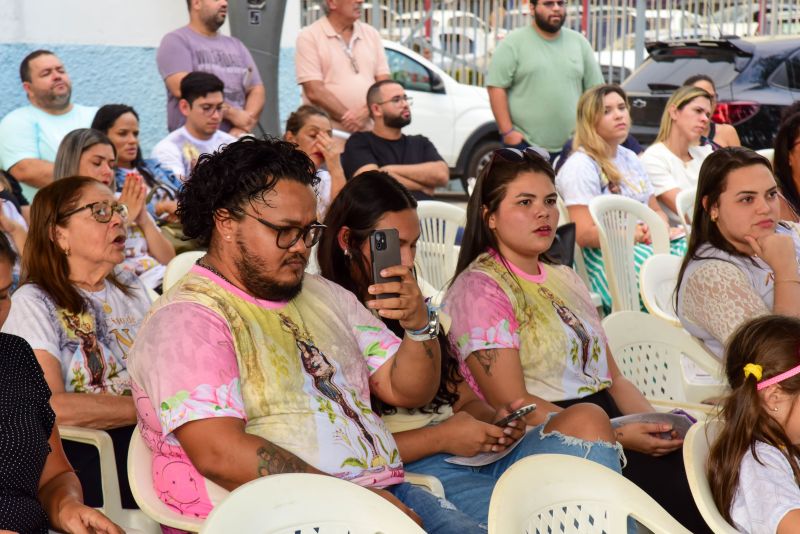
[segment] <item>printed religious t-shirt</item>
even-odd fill
[[[286,303],[255,299],[202,267],[197,266],[157,302],[143,325],[129,361],[142,436],[154,453],[153,474],[155,489],[163,501],[185,515],[206,516],[214,501],[200,474],[196,471],[172,432],[190,421],[219,417],[233,417],[246,421],[246,431],[281,447],[323,472],[366,486],[384,487],[403,481],[402,465],[394,439],[370,406],[369,376],[395,354],[401,342],[348,291],[315,275],[305,275],[302,292]]]
[[[124,395],[131,394],[130,379],[127,369],[127,358],[137,332],[150,305],[150,299],[142,283],[132,274],[117,268],[116,274],[119,281],[130,288],[130,296],[126,295],[109,281],[105,280],[103,289],[96,292],[80,291],[87,301],[87,311],[77,314],[58,307],[50,296],[36,284],[23,284],[12,296],[12,306],[2,331],[22,337],[36,350],[45,350],[59,360],[66,392]]]
[[[609,387],[611,383],[606,350],[607,341],[598,316],[585,285],[570,267],[539,264],[540,274],[534,276],[524,272],[509,262],[507,270],[496,254],[485,253],[478,256],[468,268],[458,276],[445,298],[445,310],[452,319],[450,339],[463,363],[474,351],[493,349],[518,349],[527,391],[548,401],[556,401],[580,398]],[[474,379],[466,366],[462,364],[462,372],[479,395]]]

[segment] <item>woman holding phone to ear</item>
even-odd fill
[[[620,472],[619,450],[611,444],[613,433],[606,417],[593,407],[579,406],[566,410],[547,422],[545,414],[539,414],[537,426],[523,435],[524,419],[513,421],[503,428],[493,424],[504,416],[528,403],[513,400],[497,411],[475,395],[464,380],[444,334],[439,334],[443,361],[440,386],[431,404],[416,410],[407,410],[390,406],[373,399],[373,409],[382,416],[395,438],[407,471],[435,476],[444,484],[447,500],[480,523],[486,523],[489,502],[494,485],[503,472],[519,458],[538,453],[560,453],[586,457]],[[348,181],[332,204],[324,221],[327,228],[318,246],[318,257],[321,275],[348,289],[365,302],[373,298],[367,293],[372,271],[369,237],[376,229],[394,228],[398,231],[401,263],[410,266],[414,264],[416,245],[420,232],[416,201],[404,186],[385,173],[368,171]],[[503,459],[479,468],[459,466],[444,461],[453,456],[473,456],[482,452],[500,452],[518,440],[522,442]],[[391,330],[403,333],[396,321],[383,320]],[[529,414],[529,421],[537,417]]]

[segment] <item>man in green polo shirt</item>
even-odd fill
[[[512,31],[495,50],[489,70],[487,83],[491,106],[503,141],[506,145],[520,147],[533,144],[543,147],[555,157],[574,130],[577,100],[586,89],[604,82],[599,65],[590,44],[580,33],[563,27],[566,15],[564,0],[530,0],[532,25]]]

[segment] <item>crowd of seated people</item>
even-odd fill
[[[558,175],[536,147],[498,149],[480,173],[469,201],[457,267],[439,310],[424,299],[413,268],[421,228],[416,206],[446,180],[446,166],[429,139],[401,133],[411,120],[411,97],[402,85],[380,75],[364,97],[363,128],[343,148],[334,135],[332,114],[308,103],[289,115],[282,138],[245,135],[256,121],[244,107],[231,112],[223,79],[210,72],[182,71],[168,85],[179,124],[145,158],[139,141],[140,117],[131,105],[113,102],[96,109],[70,103],[70,81],[56,54],[39,50],[24,59],[20,74],[32,105],[0,129],[19,128],[21,140],[0,153],[6,174],[0,178],[0,309],[2,368],[13,381],[1,394],[3,410],[36,429],[0,446],[0,475],[13,472],[23,450],[27,468],[15,478],[0,476],[0,531],[39,532],[84,528],[117,534],[121,529],[92,507],[103,506],[99,457],[95,447],[59,438],[58,424],[104,430],[111,436],[124,508],[137,507],[127,480],[127,447],[136,424],[153,455],[153,479],[158,497],[179,514],[205,518],[215,504],[208,481],[230,491],[259,476],[289,472],[324,473],[365,486],[402,509],[430,533],[486,532],[490,499],[498,478],[521,457],[545,453],[581,456],[612,469],[636,483],[693,533],[709,531],[696,507],[685,476],[681,442],[667,425],[641,423],[612,428],[610,418],[655,410],[618,368],[586,285],[601,295],[605,313],[611,308],[597,230],[587,207],[596,196],[620,194],[652,208],[666,227],[677,226],[677,192],[697,187],[690,237],[673,228],[672,253],[684,257],[675,294],[676,311],[684,328],[724,362],[733,395],[724,401],[723,420],[741,429],[735,394],[763,404],[751,437],[797,471],[791,415],[773,415],[797,389],[792,381],[761,384],[794,368],[787,359],[748,349],[747,327],[777,332],[800,316],[799,155],[800,113],[788,114],[776,135],[774,163],[739,144],[735,128],[710,122],[717,96],[712,78],[692,76],[667,101],[656,143],[637,155],[626,93],[616,85],[589,88],[578,101],[573,139],[560,158]],[[737,493],[737,485],[761,476],[756,449],[737,448],[734,455],[711,452],[721,471],[748,466],[734,483],[712,479],[712,492],[725,517],[748,530],[744,509],[768,505]],[[547,257],[558,225],[557,198],[565,204],[588,266],[589,281]],[[183,279],[154,301],[176,248],[161,228],[173,224],[207,252]],[[396,281],[374,283],[370,235],[384,229],[397,229],[401,261],[381,274]],[[27,120],[43,114],[49,149],[26,153]],[[445,487],[446,501],[404,481],[404,471],[436,476]],[[450,462],[451,457],[505,452],[512,453],[477,469]],[[648,228],[640,223],[636,233],[635,269],[652,253]],[[505,415],[531,403],[537,408],[516,422],[496,426]],[[800,510],[800,496],[788,495],[784,510]],[[321,274],[305,272],[313,253]],[[724,349],[731,340],[743,346],[739,353]]]

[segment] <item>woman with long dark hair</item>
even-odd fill
[[[496,409],[477,397],[463,378],[445,335],[440,333],[440,346],[442,353],[442,378],[436,395],[429,405],[415,411],[390,406],[373,399],[373,409],[381,415],[394,436],[407,471],[434,475],[442,481],[447,498],[459,509],[480,523],[486,523],[490,497],[497,479],[516,459],[536,453],[562,453],[586,457],[619,471],[618,450],[609,443],[613,438],[607,418],[590,407],[574,407],[550,420],[543,413],[527,420],[537,427],[523,435],[521,421],[502,428],[492,424],[505,414],[508,407],[515,409],[523,404],[515,399]],[[327,227],[318,246],[318,259],[322,275],[353,292],[364,302],[372,298],[366,290],[371,283],[371,260],[369,236],[375,229],[398,229],[401,248],[401,260],[404,265],[413,265],[420,228],[416,211],[417,203],[406,188],[387,174],[376,171],[368,171],[350,180],[333,202],[324,221]],[[471,468],[446,462],[455,455],[472,457],[480,452],[500,452],[521,438],[521,442],[504,458],[479,468]],[[387,326],[398,334],[404,332],[396,320],[383,319]],[[563,434],[574,437],[572,444],[563,439]]]
[[[797,222],[800,218],[800,113],[795,113],[786,117],[782,122],[775,139],[773,161],[774,173],[781,195],[781,204],[780,209],[781,219]]]
[[[467,208],[467,221],[456,270],[456,277],[445,297],[445,310],[453,320],[449,337],[460,358],[465,378],[495,409],[518,397],[537,404],[536,417],[528,417],[528,424],[538,424],[543,416],[577,404],[593,404],[602,409],[607,417],[649,412],[654,410],[637,388],[621,374],[609,350],[602,324],[585,285],[571,268],[550,263],[545,253],[553,243],[558,222],[557,197],[552,169],[546,157],[533,150],[498,149],[479,177]],[[667,425],[640,423],[617,427],[615,440],[624,447],[627,463],[621,473],[645,490],[694,533],[708,530],[695,506],[684,473],[681,451],[682,442]],[[666,431],[668,439],[659,436]]]
[[[693,217],[692,233],[678,279],[676,301],[678,315],[685,329],[703,342],[708,350],[721,358],[724,344],[738,326],[751,318],[769,313],[800,316],[800,273],[797,266],[800,253],[800,228],[795,223],[780,222],[780,202],[778,188],[768,160],[752,150],[736,147],[719,149],[708,157],[701,168]]]
[[[128,177],[141,177],[149,192],[157,188],[147,205],[149,211],[154,217],[167,219],[171,222],[177,221],[175,214],[177,204],[173,196],[183,186],[180,179],[154,159],[144,159],[139,144],[140,123],[138,114],[131,106],[120,104],[109,104],[101,107],[97,112],[90,127],[103,133],[113,142],[117,155],[115,174],[116,189],[121,191]]]

